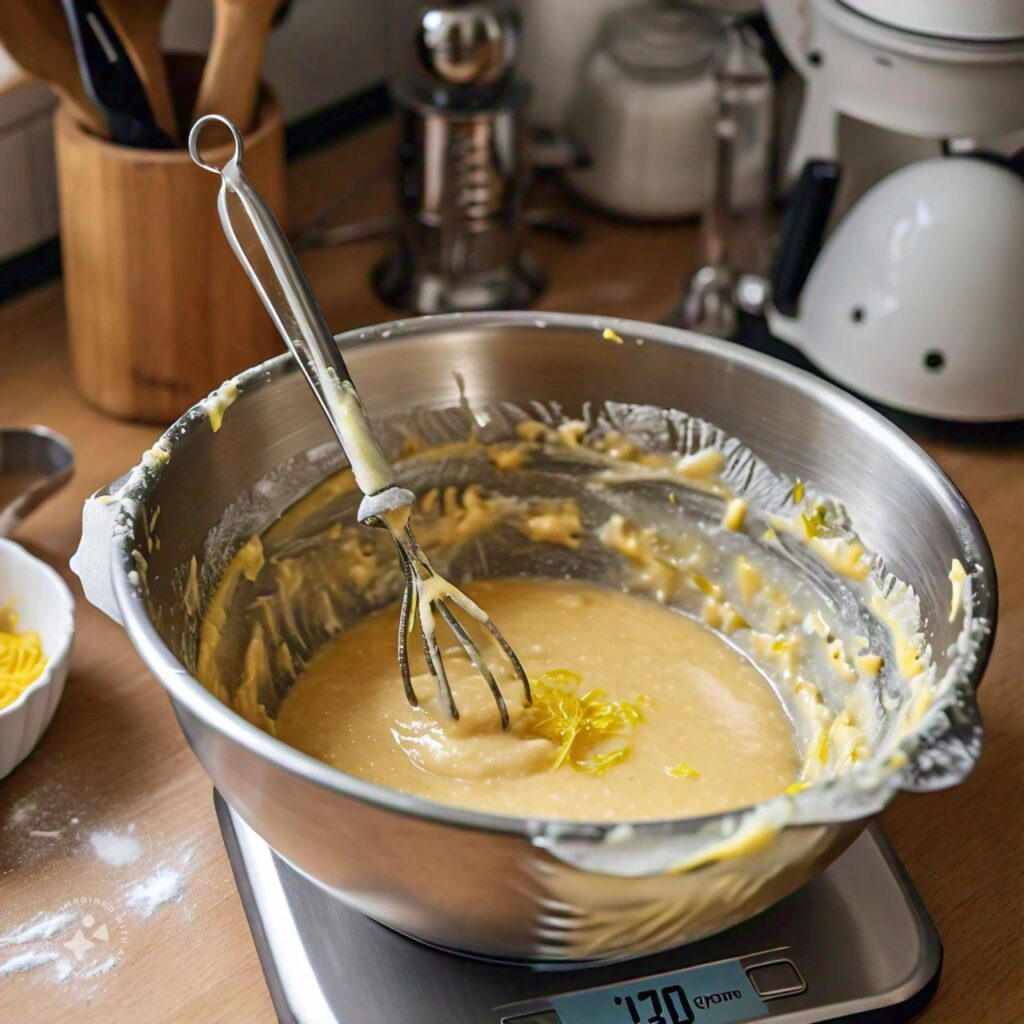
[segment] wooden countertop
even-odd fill
[[[67,688],[53,723],[34,755],[0,785],[0,966],[23,947],[3,946],[4,936],[37,915],[52,915],[71,899],[103,901],[96,918],[123,912],[113,938],[122,944],[121,959],[111,971],[85,979],[79,970],[60,982],[56,963],[0,979],[0,1020],[12,1024],[94,1020],[166,1022],[272,1021],[273,1011],[215,821],[210,783],[187,747],[160,686],[152,679],[121,630],[85,601],[66,564],[79,538],[81,505],[86,496],[130,467],[156,436],[155,428],[115,422],[85,405],[70,387],[61,288],[53,283],[0,307],[0,425],[43,423],[70,437],[77,450],[78,472],[69,486],[25,524],[17,538],[64,574],[78,597],[78,630]],[[969,783],[951,792],[903,798],[885,814],[884,824],[939,927],[945,946],[945,967],[937,996],[919,1020],[929,1023],[1010,1024],[1024,1019],[1024,662],[1024,449],[927,446],[975,508],[991,540],[1001,578],[1000,632],[980,696],[987,730],[985,754]],[[589,237],[583,246],[538,236],[533,245],[551,277],[544,308],[659,319],[674,302],[696,252],[694,227],[636,227],[586,217]],[[306,265],[332,326],[338,330],[394,318],[367,287],[367,272],[384,247],[380,240],[306,254]],[[380,125],[291,167],[292,217],[304,217],[387,156],[388,128]],[[132,888],[151,879],[163,866],[182,875],[185,892],[145,917],[125,905]],[[116,868],[96,854],[89,837],[105,830],[128,836],[141,848],[137,863]],[[360,219],[388,209],[387,172],[341,214]]]

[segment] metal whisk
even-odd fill
[[[527,704],[531,701],[530,685],[519,658],[489,616],[471,600],[436,573],[409,525],[415,494],[397,484],[392,468],[377,442],[352,379],[303,272],[273,212],[242,172],[243,140],[234,123],[218,115],[206,115],[195,122],[189,136],[189,152],[196,165],[221,176],[218,211],[228,241],[254,285],[284,341],[298,363],[346,453],[357,484],[363,495],[357,515],[360,524],[388,529],[396,545],[405,583],[400,610],[398,637],[398,660],[407,699],[414,706],[418,704],[410,674],[408,642],[411,615],[418,619],[427,667],[452,718],[459,716],[434,628],[435,610],[487,684],[497,705],[504,730],[509,728],[509,710],[493,672],[451,606],[456,605],[479,622],[496,639],[524,688]],[[230,131],[235,148],[222,167],[206,161],[198,153],[202,130],[215,121]]]

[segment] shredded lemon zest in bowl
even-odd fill
[[[550,770],[556,770],[567,763],[577,770],[599,775],[628,757],[631,750],[629,743],[611,750],[594,749],[610,740],[628,735],[633,727],[644,721],[642,708],[647,699],[641,695],[634,701],[616,701],[601,690],[579,691],[582,681],[580,674],[564,669],[552,669],[531,681],[534,715],[529,735],[549,740],[559,747]]]
[[[823,504],[817,503],[810,514],[801,513],[800,518],[805,538],[809,540],[821,536],[827,524],[826,515],[826,509]]]
[[[0,709],[10,705],[42,674],[47,662],[38,632],[17,632],[18,615],[9,604],[0,608]]]
[[[694,572],[690,574],[694,583],[705,595],[717,599],[721,598],[722,592],[720,587],[699,573]]]
[[[696,779],[700,777],[701,772],[684,762],[682,762],[673,767],[668,767],[664,770],[668,775],[679,778],[689,778]]]

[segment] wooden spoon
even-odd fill
[[[253,127],[264,49],[273,18],[283,0],[214,0],[215,20],[213,39],[201,82],[194,114],[196,118],[213,113],[228,117],[244,133]]]
[[[176,142],[180,142],[180,134],[162,50],[160,44],[161,24],[168,0],[102,0],[102,6],[119,34],[146,92],[157,125]]]
[[[69,109],[75,121],[97,135],[107,136],[108,124],[88,95],[81,78],[70,32],[60,0],[0,0],[0,42],[16,63],[29,74],[51,86]]]

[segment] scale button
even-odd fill
[[[765,999],[774,999],[798,994],[806,991],[807,985],[791,960],[781,959],[774,961],[757,964],[746,969],[747,976],[760,996]]]

